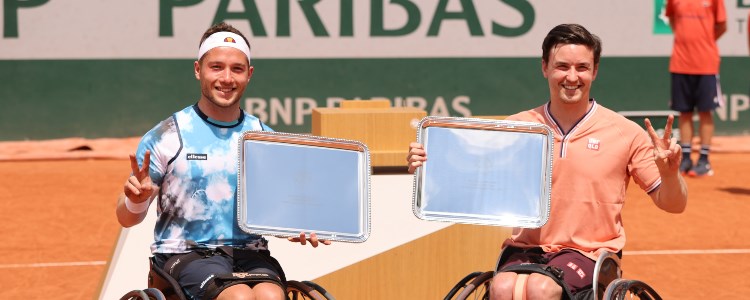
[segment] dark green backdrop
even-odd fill
[[[99,138],[139,136],[173,112],[197,101],[199,93],[197,82],[193,77],[193,60],[0,60],[0,98],[3,104],[0,110],[0,140],[31,140],[71,137]],[[447,59],[258,59],[253,62],[256,70],[245,96],[263,98],[305,97],[315,99],[319,106],[325,106],[327,97],[349,98],[381,96],[390,98],[416,96],[432,101],[441,96],[448,101],[459,95],[470,96],[471,102],[467,106],[474,115],[502,115],[533,107],[545,101],[548,94],[545,79],[541,76],[539,58],[451,58]],[[668,57],[640,57],[636,58],[603,58],[597,80],[592,93],[599,102],[615,110],[666,110],[669,97]],[[750,60],[743,57],[723,57],[721,79],[724,94],[747,98],[750,87]],[[750,112],[745,109],[737,112],[737,120],[717,118],[717,134],[750,134]],[[271,124],[277,131],[309,132],[311,117],[307,116],[303,126]],[[741,101],[729,110],[743,108]],[[452,115],[459,116],[447,102]]]

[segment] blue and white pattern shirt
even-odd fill
[[[260,236],[245,233],[239,227],[237,221],[237,200],[238,142],[242,132],[250,130],[272,131],[257,118],[243,111],[239,119],[231,124],[212,120],[200,111],[196,104],[177,112],[157,125],[143,136],[136,153],[140,166],[142,163],[146,149],[151,151],[150,175],[153,182],[159,188],[155,203],[157,207],[157,222],[154,230],[155,240],[151,247],[152,253],[183,253],[195,248],[212,247],[226,245],[256,249],[267,249],[267,241]]]

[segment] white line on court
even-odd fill
[[[623,251],[623,255],[627,256],[634,255],[679,255],[714,254],[746,254],[750,253],[750,249],[707,249],[703,250],[697,249],[692,250],[643,250],[627,251]]]
[[[750,249],[708,249],[704,250],[696,249],[691,250],[645,250],[623,251],[623,255],[629,256],[642,255],[689,255],[712,254],[750,254]],[[0,265],[0,269],[21,268],[33,268],[56,267],[85,266],[91,266],[106,265],[107,261],[86,261],[82,262],[72,262],[50,263],[13,264],[8,264]]]
[[[107,261],[85,261],[83,262],[70,262],[48,263],[41,263],[19,264],[1,264],[0,269],[21,268],[34,268],[55,267],[59,267],[82,266],[91,266],[106,265]]]

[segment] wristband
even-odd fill
[[[125,205],[128,211],[134,214],[140,214],[144,212],[148,209],[150,202],[147,198],[147,200],[142,202],[143,203],[136,203],[132,202],[126,195],[125,200]]]

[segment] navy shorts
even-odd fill
[[[714,75],[696,75],[671,73],[671,94],[670,109],[680,112],[692,112],[696,110],[704,112],[713,110],[721,105],[722,99],[718,76]]]
[[[571,293],[575,294],[593,289],[593,274],[596,262],[574,250],[567,249],[557,252],[544,253],[540,248],[523,249],[512,247],[508,247],[504,250],[512,252],[503,263],[498,267],[501,269],[508,266],[526,263],[534,263],[557,267],[563,271],[563,280],[568,286]]]
[[[202,299],[204,295],[211,279],[220,274],[227,274],[235,272],[244,272],[253,273],[257,272],[275,275],[282,282],[268,281],[278,284],[283,287],[285,280],[284,274],[278,261],[270,256],[270,252],[266,250],[245,250],[240,255],[235,248],[234,258],[224,255],[214,255],[192,261],[181,270],[176,279],[189,299]],[[167,261],[174,254],[167,254],[155,253],[154,260],[157,266],[162,268]]]

